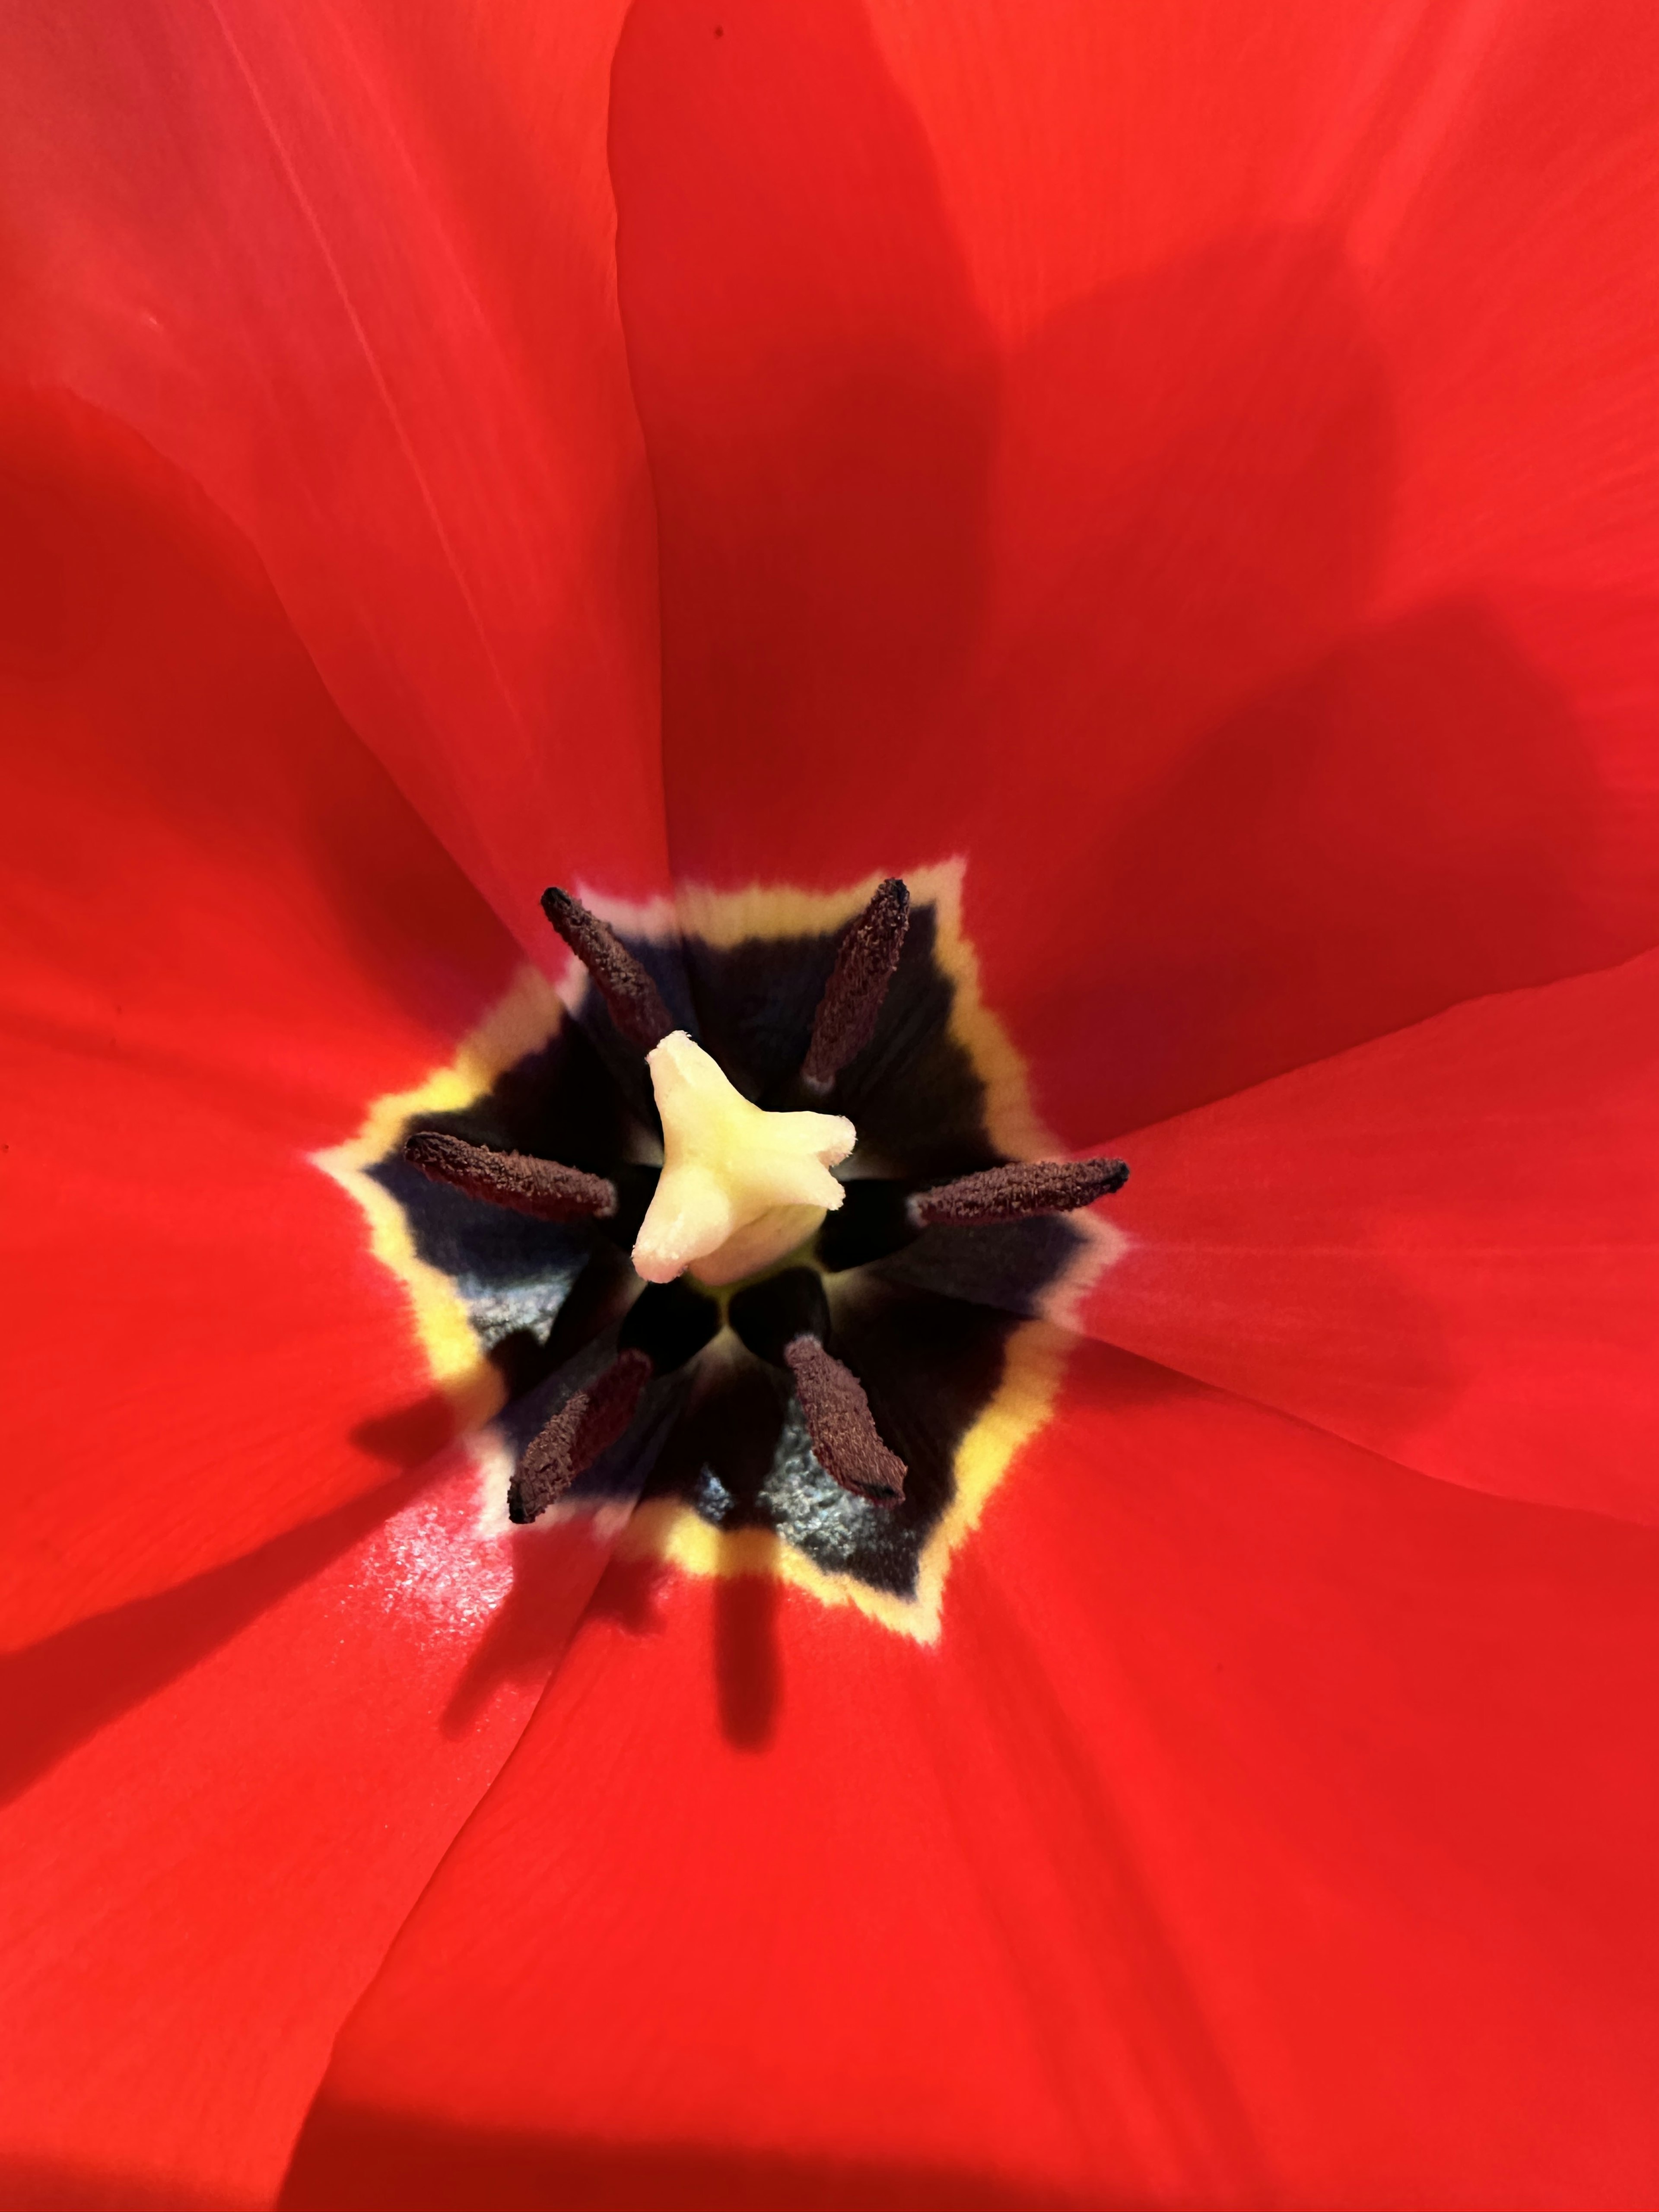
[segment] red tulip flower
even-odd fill
[[[1659,1521],[1656,1091],[1659,1048],[1659,27],[1635,4],[1012,0],[286,1],[15,0],[0,30],[6,1081],[0,1100],[7,1383],[0,2199],[56,2212],[485,2207],[1638,2209],[1659,2203]],[[982,1256],[1007,1225],[908,1226],[765,1358],[722,1288],[707,1347],[618,1361],[637,1284],[603,1220],[533,1222],[414,1171],[410,1136],[558,1162],[625,1199],[646,1163],[566,1074],[589,1060],[648,1122],[643,1071],[538,907],[564,885],[609,926],[677,1020],[793,1081],[848,926],[884,878],[910,884],[910,932],[864,1059],[861,1152],[897,1196],[1030,1158],[1129,1159],[1133,1180],[1018,1281]],[[864,1297],[860,1392],[905,1494],[836,1485],[818,1388]],[[775,1409],[762,1461],[709,1376],[717,1348]],[[565,1416],[546,1498],[525,1492],[526,1454]]]

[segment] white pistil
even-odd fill
[[[664,1131],[665,1160],[662,1174],[632,1253],[635,1271],[648,1282],[668,1282],[690,1267],[705,1284],[724,1285],[764,1268],[802,1243],[843,1200],[843,1189],[828,1170],[851,1153],[857,1136],[846,1117],[808,1112],[773,1113],[755,1106],[735,1089],[715,1061],[682,1030],[664,1038],[647,1056]]]

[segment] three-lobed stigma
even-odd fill
[[[690,1268],[702,1283],[722,1287],[764,1269],[805,1242],[843,1200],[842,1188],[828,1170],[853,1152],[857,1135],[851,1121],[840,1115],[765,1111],[738,1093],[716,1062],[684,1031],[674,1031],[647,1055],[663,1132],[663,1170],[632,1252],[634,1268],[646,1282],[665,1283]]]

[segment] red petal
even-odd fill
[[[620,287],[630,362],[656,489],[662,569],[665,744],[676,869],[684,875],[841,884],[905,820],[905,847],[892,866],[939,854],[915,840],[961,818],[953,788],[933,789],[939,763],[928,720],[974,652],[982,589],[984,481],[996,420],[995,361],[914,119],[884,70],[860,10],[739,1],[708,15],[664,0],[644,0],[631,11],[616,62],[610,153],[617,198]]]
[[[0,593],[0,683],[8,736],[0,831],[9,911],[3,1231],[10,1481],[4,1505],[5,1641],[17,1643],[212,1566],[377,1483],[438,1447],[450,1431],[397,1283],[369,1253],[362,1215],[307,1155],[353,1135],[375,1097],[418,1083],[443,1063],[512,973],[512,947],[486,908],[338,718],[241,541],[154,454],[87,410],[65,405],[15,413],[3,442],[11,571]]]
[[[1659,954],[1613,971],[1476,1003],[1124,1140],[1133,1178],[1109,1212],[1130,1243],[1093,1294],[1091,1326],[1114,1342],[1315,1422],[1427,1473],[1509,1495],[1659,1520],[1659,1474],[1652,1443],[1659,1420]]]
[[[269,2202],[338,2026],[457,1827],[511,1748],[601,1557],[584,1537],[533,1535],[516,1549],[475,1536],[476,1483],[465,1473],[438,1482],[368,1500],[190,1589],[131,1607],[5,1662],[0,1838],[14,1903],[0,1946],[1,2020],[0,2193],[8,2203],[64,2212],[94,2203],[172,2208]]]
[[[305,0],[276,12],[253,0],[137,0],[109,24],[27,0],[9,12],[0,51],[12,241],[24,275],[29,371],[112,410],[192,472],[249,534],[340,707],[526,945],[546,952],[538,897],[549,881],[586,878],[617,892],[654,892],[663,882],[652,512],[617,317],[603,130],[618,4],[549,12],[532,0],[465,13]]]
[[[1611,1522],[1486,1498],[1408,1474],[1279,1417],[1097,1347],[1080,1355],[1067,1413],[1017,1471],[954,1570],[937,1650],[757,1583],[672,1583],[627,1620],[615,1578],[508,1768],[440,1871],[342,2038],[289,2180],[290,2210],[374,2203],[609,2205],[1178,2203],[1613,2205],[1646,2202],[1659,2179],[1653,1988],[1659,1793],[1644,1747],[1659,1675],[1659,1538]]]
[[[1047,1111],[1072,1141],[1171,1112],[1487,992],[1626,957],[1659,935],[1659,831],[1653,793],[1659,362],[1644,248],[1659,219],[1659,41],[1651,12],[1623,6],[1587,30],[1579,8],[1317,8],[878,7],[872,15],[735,0],[714,21],[665,0],[641,0],[619,51],[612,136],[623,315],[661,515],[666,771],[676,866],[696,876],[840,881],[965,850],[968,920],[996,1005],[1038,1068]]]

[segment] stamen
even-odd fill
[[[526,1449],[509,1484],[508,1516],[515,1524],[532,1522],[623,1434],[631,1423],[653,1370],[651,1359],[641,1350],[626,1350],[588,1386],[575,1391],[558,1407]]]
[[[784,1358],[793,1375],[814,1452],[821,1465],[842,1488],[872,1503],[890,1505],[902,1502],[907,1470],[904,1462],[889,1449],[878,1433],[865,1389],[850,1370],[828,1352],[816,1335],[802,1333],[784,1346]]]
[[[1037,1162],[1018,1163],[988,1170],[912,1195],[908,1212],[919,1229],[943,1224],[982,1225],[1074,1210],[1121,1188],[1128,1179],[1129,1167],[1122,1160],[1104,1158],[1071,1163]]]
[[[431,1179],[446,1182],[474,1197],[551,1222],[609,1218],[617,1211],[617,1190],[608,1179],[550,1161],[514,1152],[495,1152],[446,1133],[418,1130],[404,1140],[404,1158]]]
[[[617,1030],[642,1052],[647,1052],[676,1027],[653,979],[606,924],[563,890],[554,886],[543,894],[542,905],[547,918],[585,968],[605,1002]]]
[[[887,878],[877,888],[862,915],[848,927],[840,942],[835,965],[815,1014],[811,1041],[801,1071],[806,1089],[819,1095],[827,1092],[841,1071],[870,1041],[902,951],[908,924],[909,895],[902,879]]]

